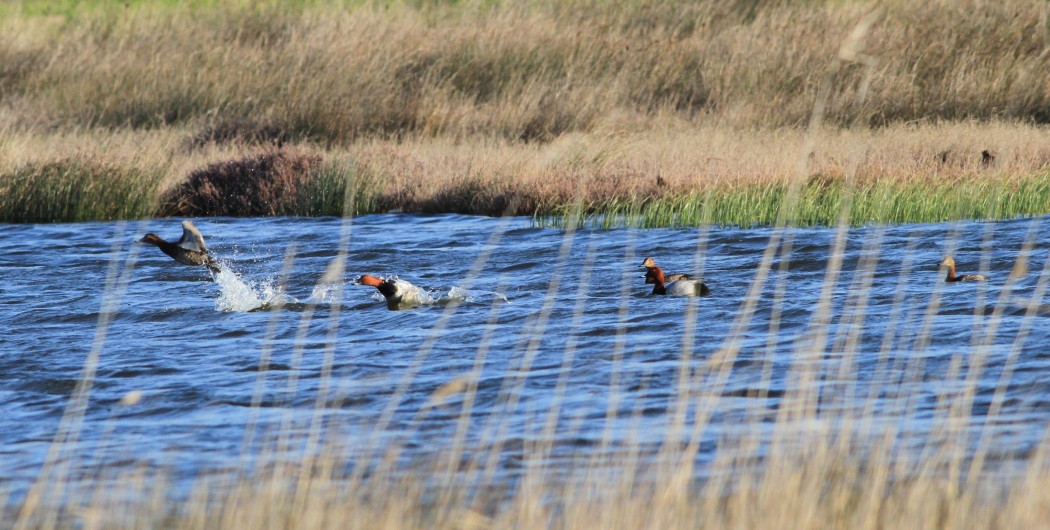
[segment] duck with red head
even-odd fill
[[[183,234],[177,242],[169,242],[153,233],[148,233],[139,241],[157,246],[160,250],[180,263],[199,266],[203,265],[208,267],[213,272],[217,273],[222,270],[214,258],[210,256],[202,235],[192,222],[187,220],[182,222]]]
[[[983,281],[987,279],[984,275],[956,275],[956,263],[952,257],[946,257],[940,262],[940,266],[947,269],[945,280],[945,282],[977,281]]]
[[[655,283],[653,276],[649,274],[650,270],[657,267],[656,262],[650,257],[646,257],[641,266],[641,268],[647,269],[646,280],[647,285]],[[665,273],[665,281],[670,282],[684,280],[694,280],[695,278],[688,274],[676,273]]]
[[[393,310],[410,308],[422,303],[425,295],[420,288],[404,280],[400,280],[396,276],[385,279],[366,274],[356,279],[355,284],[375,287],[386,300],[388,309]]]
[[[699,296],[709,294],[710,290],[708,286],[700,280],[685,279],[667,282],[663,271],[658,265],[647,269],[646,278],[646,283],[655,283],[652,293],[658,295],[683,296]]]

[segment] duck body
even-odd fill
[[[647,283],[653,283],[654,287],[652,293],[658,295],[681,296],[700,296],[709,294],[710,289],[702,280],[685,279],[667,282],[664,273],[660,267],[655,266],[647,270],[646,279]]]
[[[157,246],[160,250],[180,263],[198,266],[206,266],[213,272],[217,273],[222,270],[214,258],[210,256],[202,235],[192,222],[187,220],[182,222],[183,234],[177,242],[169,242],[153,233],[148,233],[139,241]]]
[[[951,257],[945,257],[940,263],[941,266],[946,268],[947,270],[945,281],[950,283],[954,282],[973,281],[984,281],[988,279],[985,276],[977,274],[959,275],[956,274],[956,265],[954,259]]]
[[[691,275],[680,273],[665,273],[665,282],[673,282],[685,280],[698,280]],[[655,283],[653,277],[648,274],[648,271],[653,268],[657,267],[654,260],[650,257],[646,257],[641,266],[641,267],[647,269],[646,284],[651,284]]]
[[[422,289],[407,281],[398,279],[396,276],[385,279],[370,275],[363,275],[356,280],[355,284],[375,287],[386,300],[388,309],[394,310],[409,308],[423,303]]]

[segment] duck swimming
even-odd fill
[[[962,275],[960,276],[956,274],[956,265],[954,259],[951,257],[946,257],[940,262],[940,266],[947,268],[947,274],[945,278],[945,282],[976,281],[983,281],[987,279],[984,275]]]
[[[187,220],[182,222],[183,234],[177,242],[172,243],[161,238],[154,233],[148,233],[139,241],[157,246],[166,254],[173,258],[178,262],[189,265],[205,265],[213,272],[217,273],[221,271],[220,266],[213,257],[209,255],[202,235],[192,222]]]
[[[656,266],[647,269],[646,278],[646,283],[655,283],[652,294],[676,296],[697,296],[709,294],[710,290],[706,284],[699,280],[687,279],[672,281],[665,284],[665,277],[661,268]]]
[[[373,286],[383,295],[387,302],[388,309],[392,310],[409,308],[421,304],[423,300],[421,289],[407,281],[398,279],[396,276],[384,279],[370,275],[363,275],[356,280],[354,284]]]
[[[640,266],[647,269],[646,280],[647,285],[655,283],[653,277],[648,272],[652,269],[657,267],[654,260],[650,257],[647,257]],[[665,281],[670,282],[684,280],[695,280],[690,274],[674,273],[672,274],[665,274]]]

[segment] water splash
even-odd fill
[[[280,305],[298,303],[297,299],[285,293],[271,280],[258,282],[242,280],[238,275],[226,266],[219,272],[214,275],[214,279],[220,290],[219,296],[216,300],[216,310],[227,312],[245,312]]]
[[[324,282],[320,282],[315,285],[307,301],[316,304],[330,304],[338,301],[335,296],[340,293],[343,286],[336,284]]]
[[[471,301],[470,299],[472,298],[467,290],[458,286],[453,286],[444,297],[450,300],[465,301]]]
[[[498,292],[469,290],[458,286],[454,286],[444,294],[439,294],[439,291],[432,291],[428,293],[424,293],[426,301],[425,304],[434,305],[445,305],[455,303],[470,303],[481,302],[486,299],[491,298],[504,302],[508,302],[506,296]]]

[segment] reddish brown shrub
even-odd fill
[[[165,194],[162,198],[161,214],[172,216],[257,216],[288,214],[294,212],[313,171],[319,168],[322,160],[321,156],[315,153],[296,150],[281,149],[268,151],[239,160],[214,163],[192,172],[188,180]]]

